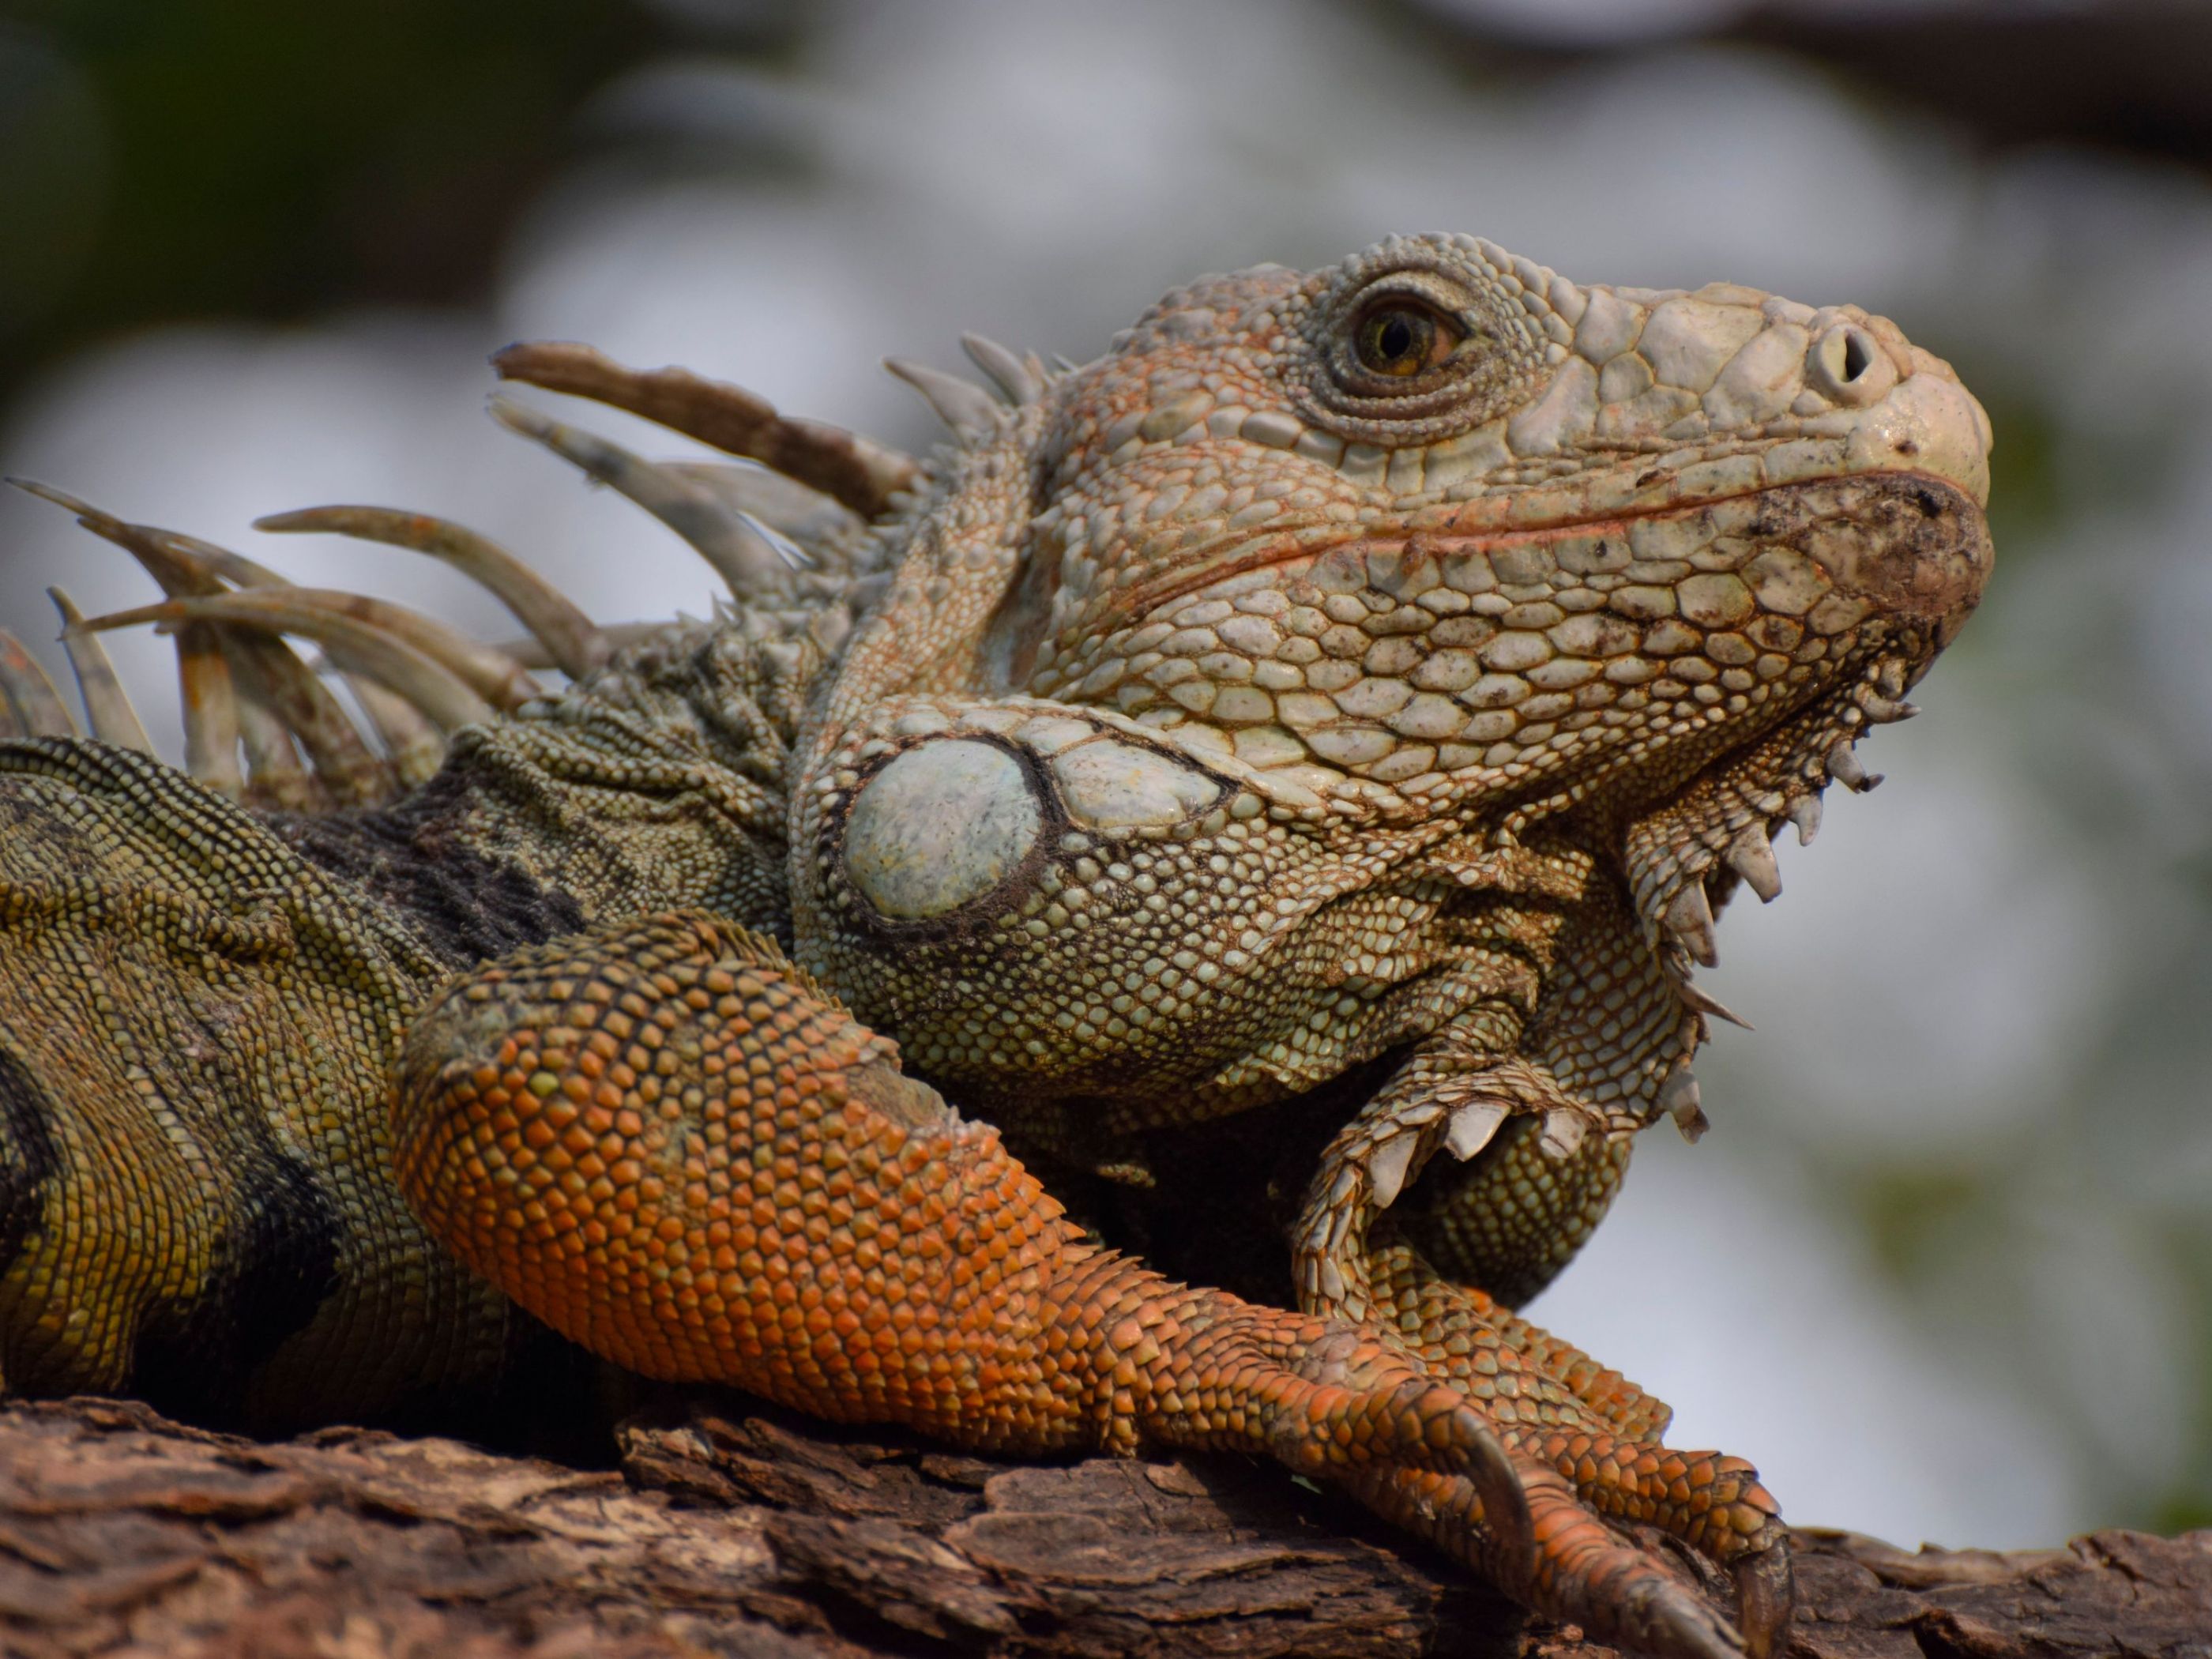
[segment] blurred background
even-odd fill
[[[640,366],[674,361],[912,447],[933,440],[921,404],[876,366],[887,351],[957,365],[960,329],[1085,359],[1170,284],[1259,260],[1324,264],[1394,229],[1477,231],[1579,279],[1671,287],[1730,278],[1814,303],[1858,301],[1955,364],[1995,417],[1997,575],[1981,615],[1919,695],[1927,714],[1866,751],[1891,781],[1871,800],[1836,794],[1818,848],[1784,850],[1784,901],[1730,910],[1713,989],[1760,1029],[1723,1031],[1699,1067],[1716,1132],[1694,1150],[1655,1129],[1612,1221],[1534,1314],[1677,1404],[1674,1441],[1753,1457],[1796,1521],[1964,1547],[2048,1544],[2091,1527],[2212,1525],[2212,11],[2196,6],[1834,0],[6,0],[0,26],[0,468],[247,551],[301,579],[390,593],[499,638],[515,630],[488,598],[409,554],[248,529],[258,514],[337,501],[441,512],[520,549],[603,621],[707,609],[710,573],[668,532],[483,418],[486,351],[515,337],[584,339]],[[129,560],[43,502],[0,498],[0,613],[67,683],[44,587],[62,581],[89,613],[152,597]],[[159,743],[181,751],[167,643],[116,635],[114,651]],[[594,411],[592,425],[657,454],[683,445]]]

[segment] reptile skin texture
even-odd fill
[[[895,1424],[994,1452],[1236,1449],[1336,1483],[1547,1614],[1667,1659],[1775,1650],[1791,1616],[1787,1531],[1747,1462],[1664,1445],[1668,1407],[1513,1311],[1558,1274],[1604,1214],[1646,1126],[1705,1127],[1690,1061],[1721,1007],[1694,982],[1736,889],[1776,896],[1775,833],[1812,838],[1826,785],[1872,786],[1854,750],[1958,632],[1989,575],[1987,419],[1947,367],[1881,318],[1717,284],[1689,293],[1579,285],[1475,238],[1395,238],[1316,274],[1266,266],[1176,290],[1080,367],[967,342],[994,388],[900,362],[951,433],[919,460],[676,370],[632,372],[576,345],[510,347],[501,374],[653,418],[749,462],[653,464],[510,398],[494,414],[684,534],[732,589],[708,621],[602,627],[474,531],[385,507],[308,508],[263,527],[343,532],[446,559],[497,592],[532,637],[492,647],[387,602],[292,585],[238,554],[30,485],[143,563],[163,600],[90,620],[58,593],[90,739],[21,647],[1,635],[0,1247],[0,1377],[12,1392],[133,1389],[201,1416],[269,1430],[549,1388],[559,1338],[647,1377],[729,1383],[830,1419]],[[189,767],[153,760],[99,637],[137,622],[175,635]],[[1734,1576],[1733,1617],[1711,1607],[1662,1536]]]

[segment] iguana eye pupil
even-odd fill
[[[1371,373],[1397,378],[1413,376],[1441,362],[1456,339],[1428,310],[1406,302],[1385,304],[1368,313],[1359,322],[1354,340],[1360,365]]]

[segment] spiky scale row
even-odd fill
[[[332,506],[265,516],[254,521],[256,529],[279,533],[333,532],[405,548],[438,558],[491,590],[544,647],[554,665],[574,679],[604,665],[610,649],[607,641],[586,614],[550,583],[498,544],[464,526],[433,516],[368,507]]]
[[[878,517],[915,483],[918,468],[912,458],[855,434],[819,422],[782,416],[764,399],[739,387],[709,380],[675,368],[644,372],[626,368],[587,346],[569,343],[517,343],[494,355],[491,364],[501,375],[554,391],[590,398],[653,421],[732,455],[749,457],[846,505],[865,520]]]

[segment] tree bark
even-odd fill
[[[671,1400],[622,1425],[619,1470],[582,1470],[440,1440],[341,1428],[268,1444],[179,1425],[137,1403],[80,1399],[0,1408],[0,1651],[10,1656],[181,1655],[195,1659],[551,1659],[715,1655],[806,1659],[1230,1656],[1247,1659],[1443,1654],[1582,1659],[1607,1652],[1537,1620],[1338,1499],[1239,1458],[1008,1464],[957,1455],[873,1431],[842,1433],[725,1399]],[[2123,1653],[2142,1659],[2212,1659],[2212,1531],[2172,1540],[2105,1531],[2047,1552],[1903,1551],[1849,1534],[1799,1532],[1796,1659],[2055,1659]]]

